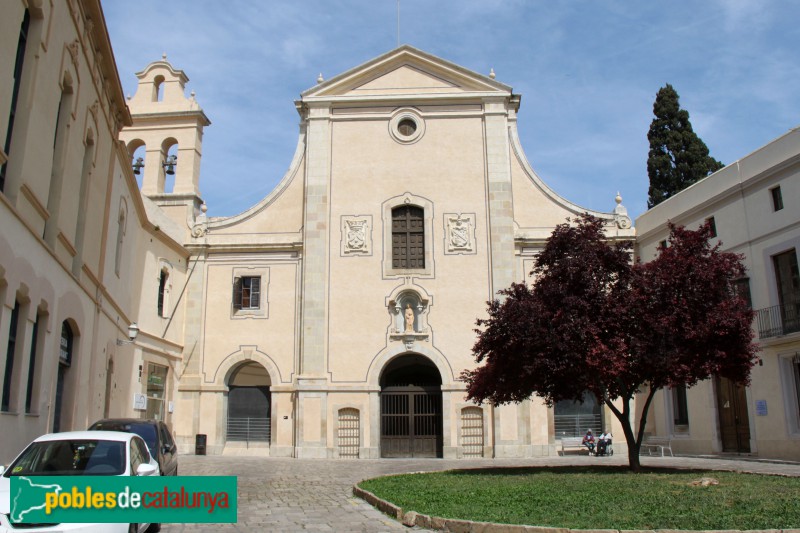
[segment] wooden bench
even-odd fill
[[[567,448],[577,448],[586,450],[588,453],[588,449],[582,443],[582,437],[561,437],[561,455],[564,455]]]
[[[642,444],[640,454],[645,448],[650,456],[653,451],[660,451],[662,457],[664,457],[664,451],[668,449],[670,456],[674,456],[671,447],[671,437],[665,437],[647,436]]]

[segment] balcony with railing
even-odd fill
[[[758,328],[759,338],[763,339],[773,337],[781,336],[800,331],[800,302],[794,302],[786,304],[779,305],[756,310],[756,321]]]

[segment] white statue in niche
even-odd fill
[[[414,320],[415,316],[410,304],[407,304],[404,314],[405,322],[405,333],[414,333]]]

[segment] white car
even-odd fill
[[[76,431],[43,435],[35,440],[7,467],[0,466],[0,533],[13,533],[21,530],[27,533],[46,533],[69,532],[123,533],[156,532],[160,530],[160,524],[86,524],[80,523],[42,524],[20,524],[17,528],[10,523],[10,476],[56,476],[60,475],[115,476],[160,476],[158,464],[151,456],[144,441],[136,434],[108,431]]]

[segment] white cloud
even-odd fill
[[[725,29],[729,32],[736,32],[741,31],[750,32],[756,29],[762,29],[768,24],[771,15],[770,4],[770,0],[716,0],[715,3],[722,14],[725,22]]]

